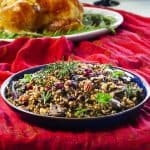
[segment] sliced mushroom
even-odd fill
[[[74,87],[72,88],[77,88],[78,84],[77,81],[73,80],[67,80],[64,85],[65,89],[67,86],[67,88]]]
[[[20,96],[19,95],[18,91],[15,86],[16,86],[16,81],[13,81],[12,84],[11,91],[12,89],[13,98],[16,99]]]
[[[50,108],[49,113],[50,116],[61,117],[65,116],[65,111],[64,110],[60,105],[50,104]]]
[[[121,109],[122,106],[121,105],[120,101],[116,100],[117,99],[112,98],[109,102],[112,108],[115,109]]]
[[[78,81],[82,81],[88,79],[82,75],[74,75],[73,77],[72,75],[72,80]]]
[[[112,91],[112,95],[115,97],[120,99],[123,98],[125,90],[125,88],[123,88],[118,90]]]
[[[100,80],[98,81],[102,81],[104,78],[104,76],[102,75],[98,75],[100,76],[91,77],[90,80],[95,81],[93,82]]]

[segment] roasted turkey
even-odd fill
[[[79,28],[82,26],[83,8],[81,4],[80,4],[78,0],[0,0],[0,28],[5,31],[14,32],[18,33],[23,31],[32,32],[44,31],[51,32],[62,31],[66,31]]]

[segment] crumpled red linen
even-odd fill
[[[86,61],[96,61],[100,63],[108,63],[135,71],[140,74],[150,83],[150,18],[145,18],[137,15],[122,11],[118,11],[124,16],[124,23],[117,29],[117,33],[114,35],[109,34],[97,37],[96,39],[79,41],[75,43],[70,41],[63,37],[59,39],[46,38],[40,39],[19,38],[12,42],[8,42],[0,41],[0,84],[8,77],[14,73],[29,67],[49,63],[54,62],[63,58],[66,60],[72,59]],[[81,150],[79,149],[89,150],[150,150],[150,101],[147,102],[141,110],[139,117],[133,121],[115,128],[111,128],[111,123],[109,130],[90,131],[91,130],[75,132],[71,131],[66,131],[47,129],[36,126],[24,121],[18,117],[17,113],[11,110],[0,97],[0,150],[28,150],[32,149],[41,150]]]

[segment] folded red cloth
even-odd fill
[[[122,11],[118,11],[124,16],[124,23],[117,29],[117,33],[113,35],[108,34],[104,36],[97,37],[97,39],[92,41],[82,41],[76,44],[68,40],[63,37],[59,39],[43,38],[45,39],[35,39],[21,38],[11,42],[0,42],[0,84],[10,75],[21,70],[32,66],[44,64],[60,60],[64,57],[66,61],[72,57],[76,60],[91,61],[97,61],[101,63],[110,63],[114,65],[124,67],[132,70],[142,75],[150,84],[150,18],[146,18]],[[69,132],[48,130],[28,123],[20,119],[15,112],[13,112],[0,98],[0,150],[24,150],[29,149],[43,150],[49,149],[53,150],[67,149],[71,150],[84,149],[89,149],[93,150],[97,149],[104,150],[108,149],[123,150],[150,150],[150,101],[146,103],[139,116],[136,120],[127,124],[123,125],[115,129],[111,129],[111,124],[109,130],[98,131],[94,132],[90,131],[76,132],[77,133]]]

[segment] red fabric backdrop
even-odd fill
[[[150,18],[146,18],[122,11],[118,11],[123,15],[125,21],[117,30],[116,36],[109,34],[98,37],[94,40],[81,41],[76,43],[69,41],[63,37],[59,39],[51,39],[47,38],[41,39],[32,39],[24,38],[18,39],[13,42],[8,42],[0,41],[0,84],[10,75],[23,69],[33,66],[53,62],[57,60],[61,60],[63,55],[66,60],[73,58],[77,60],[96,61],[100,63],[110,63],[114,65],[124,67],[133,70],[146,78],[150,84]],[[28,149],[45,150],[49,149],[56,150],[67,149],[75,150],[79,149],[92,150],[96,149],[101,150],[139,150],[150,150],[150,101],[147,102],[142,110],[139,117],[134,122],[122,125],[115,129],[112,129],[110,124],[110,130],[92,131],[73,132],[69,131],[55,131],[46,129],[33,125],[22,120],[3,102],[2,98],[0,98],[0,150],[24,150]]]

